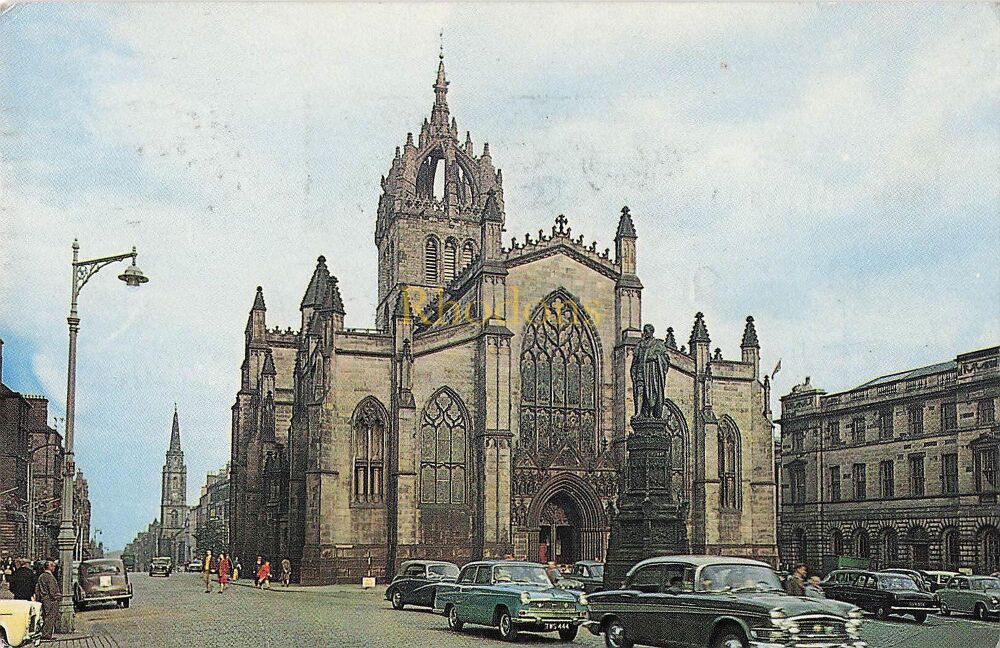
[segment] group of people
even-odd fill
[[[786,581],[785,585],[787,593],[794,596],[802,596],[816,598],[826,598],[825,594],[821,586],[821,578],[817,575],[807,576],[808,572],[808,567],[803,563],[799,563],[794,566],[792,573]]]
[[[212,569],[214,564],[216,569],[220,586],[220,593],[224,592],[227,584],[231,577],[234,581],[239,578],[239,574],[242,568],[238,558],[232,560],[227,553],[220,553],[217,559],[213,558],[212,552],[208,550],[202,562],[202,575],[206,593],[212,593]],[[262,589],[269,589],[272,571],[271,562],[258,555],[253,572],[255,587]],[[286,558],[281,561],[280,581],[283,587],[289,587],[291,575],[291,561]]]
[[[13,599],[39,602],[42,606],[43,620],[42,639],[53,639],[62,595],[59,583],[55,576],[56,564],[52,561],[43,562],[41,571],[37,575],[29,560],[21,558],[5,561],[0,579],[0,600]]]

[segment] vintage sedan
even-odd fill
[[[127,571],[122,561],[118,559],[93,559],[82,561],[79,566],[77,583],[74,588],[73,600],[76,609],[81,610],[93,605],[112,603],[128,609],[133,594]]]
[[[408,604],[434,608],[435,597],[438,586],[444,583],[454,583],[459,575],[459,568],[453,563],[440,561],[412,560],[401,563],[398,572],[386,589],[385,598],[391,602],[394,609],[401,610]]]
[[[172,565],[172,559],[169,557],[154,557],[151,562],[149,568],[149,576],[160,575],[167,577],[171,575],[173,566]]]
[[[42,608],[40,603],[20,600],[0,600],[0,646],[9,646],[16,647],[36,644],[40,641],[42,633]]]
[[[622,589],[595,593],[587,597],[590,620],[586,627],[595,634],[604,633],[606,648],[629,648],[636,644],[677,648],[803,648],[812,646],[827,648],[863,648],[865,644],[860,637],[863,612],[855,606],[832,600],[789,596],[784,591],[777,575],[768,564],[759,561],[725,556],[678,556],[652,558],[639,562],[628,572]]]
[[[935,592],[946,587],[952,578],[961,575],[957,572],[934,570],[927,570],[922,572],[925,580],[930,587],[930,592]]]
[[[931,585],[927,576],[926,572],[902,568],[886,568],[879,571],[886,573],[892,573],[908,575],[914,580],[922,591],[931,592],[932,590]]]
[[[580,591],[589,594],[603,589],[604,564],[596,561],[579,561],[574,564],[570,573],[566,578],[560,580],[557,584],[560,588]]]
[[[975,576],[957,575],[950,580],[946,587],[938,590],[937,594],[940,600],[941,614],[948,616],[953,612],[971,614],[979,620],[985,620],[991,616],[1000,616],[1000,578],[987,576]]]
[[[503,640],[515,641],[521,631],[544,632],[557,631],[562,640],[571,642],[576,636],[580,625],[587,620],[586,595],[579,595],[553,586],[542,564],[516,561],[479,561],[465,565],[455,583],[439,585],[435,600],[434,611],[446,615],[450,629],[460,632],[466,623],[497,627]]]
[[[922,590],[917,582],[909,575],[892,572],[875,572],[863,571],[854,573],[850,580],[830,587],[824,582],[824,591],[829,598],[853,604],[868,612],[874,613],[878,619],[885,619],[891,615],[910,615],[919,623],[923,623],[929,614],[939,612],[938,598],[932,593]]]

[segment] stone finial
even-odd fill
[[[563,214],[559,214],[555,220],[555,224],[556,224],[553,228],[553,234],[557,233],[561,235],[566,235],[568,232],[565,227],[568,223],[568,219]]]
[[[330,275],[327,280],[320,309],[326,312],[332,312],[341,315],[345,315],[346,313],[341,295],[339,289],[337,277]]]
[[[321,304],[326,283],[330,275],[326,265],[326,258],[322,255],[317,258],[317,264],[299,308],[315,307]]]
[[[257,285],[256,293],[253,305],[252,310],[266,311],[265,301],[264,300],[262,287]]]
[[[498,222],[503,222],[503,215],[500,210],[496,195],[496,191],[493,189],[489,189],[483,211],[483,218],[485,221]]]
[[[634,226],[628,206],[624,206],[621,211],[621,214],[616,234],[616,239],[627,238],[637,238],[636,232]]]
[[[707,327],[704,321],[704,316],[702,312],[698,312],[695,317],[695,321],[692,330],[691,336],[689,342],[690,347],[693,349],[696,343],[710,343],[710,339]]]
[[[668,348],[677,350],[676,340],[674,334],[674,330],[672,327],[668,327],[665,339],[665,343]]]
[[[716,348],[712,359],[715,361],[722,361],[723,359],[721,348]]]
[[[266,351],[264,363],[262,369],[262,376],[276,376],[276,370],[272,351],[269,347]]]
[[[754,319],[751,315],[746,318],[746,324],[741,344],[741,348],[759,348],[759,343],[754,324]]]

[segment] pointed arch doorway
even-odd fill
[[[559,564],[571,564],[579,560],[602,560],[607,540],[607,520],[599,496],[585,480],[574,474],[566,472],[557,474],[544,483],[533,498],[528,510],[527,523],[529,530],[529,543],[528,559],[543,562],[552,560]]]

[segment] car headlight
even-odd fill
[[[529,592],[525,591],[520,593],[520,599],[522,603],[523,604],[527,604],[531,601],[531,597]]]
[[[858,609],[853,609],[848,614],[849,618],[854,619],[863,619],[864,617],[862,610]]]
[[[779,607],[774,609],[770,610],[770,618],[773,620],[785,619],[786,617],[785,613]]]
[[[588,601],[589,601],[588,597],[585,593],[581,593],[578,598],[578,603],[581,605],[588,605]]]
[[[1000,598],[996,597],[992,597],[990,600],[993,605],[995,605],[1000,604]]]

